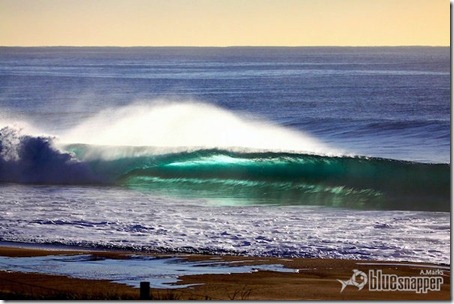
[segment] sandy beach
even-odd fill
[[[278,264],[291,269],[291,272],[271,271],[260,270],[248,273],[187,275],[179,277],[180,281],[176,284],[187,286],[183,288],[161,289],[151,288],[151,299],[178,300],[342,300],[450,300],[450,273],[449,266],[418,263],[367,261],[331,259],[313,259],[297,258],[293,259],[229,256],[179,255],[171,255],[190,261],[200,262],[213,259],[233,265],[255,265]],[[0,295],[2,299],[139,299],[140,289],[106,280],[92,280],[45,274],[8,271],[3,266],[0,272]],[[352,278],[354,268],[367,273],[371,270],[382,270],[382,273],[396,275],[400,277],[442,277],[441,290],[421,292],[411,291],[383,291],[371,290],[367,284],[360,289],[360,285],[349,285],[341,292],[342,285],[338,280],[347,281]],[[71,248],[67,249],[43,248],[39,247],[29,248],[8,245],[0,247],[0,257],[34,257],[66,255],[73,256],[90,254],[96,259],[108,259],[117,260],[128,259],[132,254],[158,257],[154,254],[122,251],[90,251]],[[165,258],[170,256],[160,254],[159,257]],[[358,278],[355,283],[362,283]]]

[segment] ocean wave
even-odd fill
[[[211,197],[226,197],[281,205],[286,204],[324,205],[372,209],[438,210],[449,211],[450,185],[450,167],[446,164],[428,164],[386,159],[359,157],[334,157],[306,154],[297,154],[276,152],[248,153],[214,149],[175,153],[137,159],[123,159],[111,162],[107,167],[114,166],[129,167],[118,175],[117,183],[136,189],[172,193],[180,195],[199,195]]]
[[[429,164],[387,159],[352,156],[332,156],[283,152],[248,152],[223,149],[206,149],[193,147],[168,150],[151,147],[98,146],[82,144],[71,144],[57,148],[52,137],[23,135],[17,130],[7,127],[0,130],[0,182],[52,184],[72,184],[76,185],[91,184],[102,185],[107,184],[170,195],[198,198],[203,198],[283,205],[290,204],[323,205],[369,209],[393,209],[450,211],[450,164]],[[106,153],[112,157],[105,157]]]

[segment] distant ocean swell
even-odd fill
[[[0,182],[47,184],[76,184],[114,185],[162,194],[240,203],[290,205],[319,205],[365,209],[450,211],[450,164],[428,164],[377,158],[328,156],[277,152],[234,152],[227,149],[189,149],[164,153],[148,153],[146,147],[102,147],[103,150],[127,150],[129,153],[118,153],[116,158],[87,157],[88,152],[98,147],[76,144],[65,146],[64,151],[55,147],[52,138],[22,135],[16,130],[7,127],[0,130]]]

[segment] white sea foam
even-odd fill
[[[53,186],[25,187],[16,185],[6,185],[0,193],[0,214],[5,214],[0,225],[0,241],[64,244],[86,246],[106,246],[110,248],[128,248],[205,253],[224,253],[262,256],[311,257],[440,263],[450,263],[450,212],[390,211],[366,211],[310,206],[281,206],[228,204],[220,206],[218,201],[207,198],[179,200],[115,187],[59,187]]]

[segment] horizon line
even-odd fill
[[[391,48],[404,47],[451,47],[451,45],[418,45],[413,45],[306,45],[308,46],[300,45],[294,45],[296,46],[288,45],[240,45],[218,46],[202,45],[198,46],[184,45],[159,45],[155,46],[139,45],[124,46],[116,45],[32,45],[28,46],[14,45],[0,45],[1,48],[70,48],[90,48],[88,47],[97,48],[301,48],[305,47],[310,48],[333,47],[346,48],[362,48],[387,47]]]

